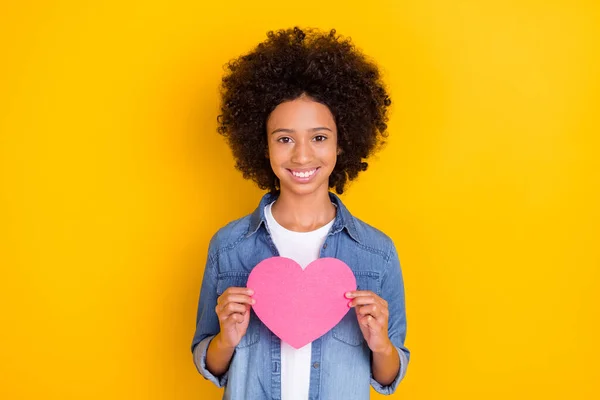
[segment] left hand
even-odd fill
[[[356,309],[357,320],[363,336],[372,352],[377,353],[387,353],[394,347],[388,335],[388,320],[389,316],[388,303],[383,299],[371,291],[352,291],[347,293],[345,297],[352,299],[348,305]]]

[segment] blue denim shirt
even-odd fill
[[[404,344],[406,333],[406,320],[403,279],[395,246],[390,238],[378,230],[352,216],[336,195],[330,193],[331,202],[338,206],[335,220],[320,252],[320,257],[334,257],[343,261],[352,269],[357,281],[358,290],[371,290],[388,302],[389,312],[389,337],[400,355],[400,372],[389,386],[383,386],[372,378],[370,352],[358,325],[355,310],[351,309],[333,329],[312,343],[309,400],[369,399],[370,385],[378,392],[384,394],[393,393],[406,372],[410,354]],[[215,310],[217,299],[229,286],[245,287],[249,273],[263,259],[279,255],[269,233],[264,214],[264,207],[276,199],[276,195],[265,194],[255,212],[223,227],[211,238],[198,307],[196,331],[192,343],[195,364],[201,374],[219,387],[225,387],[224,399],[281,399],[281,363],[280,340],[251,312],[248,329],[235,350],[228,371],[222,376],[214,376],[206,369],[206,353],[210,342],[219,331],[219,324]]]

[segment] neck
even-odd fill
[[[272,207],[272,214],[279,224],[289,230],[300,232],[307,232],[318,229],[331,221],[335,216],[336,210],[330,199],[327,187],[326,190],[319,190],[306,195],[298,195],[282,190],[278,199]]]

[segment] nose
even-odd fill
[[[312,149],[309,141],[302,140],[297,142],[294,146],[293,152],[291,160],[293,163],[300,164],[307,164],[312,158]]]

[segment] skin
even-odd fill
[[[272,169],[280,181],[280,195],[272,208],[273,217],[288,230],[305,232],[317,229],[331,221],[335,216],[335,208],[331,203],[328,193],[328,185],[329,177],[334,168],[339,151],[337,145],[337,130],[333,116],[327,107],[304,96],[292,101],[282,103],[272,112],[267,122],[268,147],[268,156]],[[309,182],[299,184],[294,178],[291,171],[304,171],[317,168],[316,172]]]
[[[337,143],[337,130],[334,118],[328,107],[304,95],[294,100],[281,103],[273,110],[267,122],[268,156],[273,171],[280,181],[280,196],[272,207],[273,217],[283,226],[291,231],[307,232],[320,228],[333,219],[336,211],[329,198],[328,180],[340,152]],[[399,356],[388,335],[388,320],[389,314],[387,302],[371,291],[354,291],[346,293],[350,307],[355,308],[360,329],[372,353],[372,369],[374,378],[382,385],[389,385],[397,375],[400,367]],[[227,371],[235,349],[246,332],[249,322],[250,308],[254,302],[251,288],[229,287],[218,299],[215,311],[219,319],[220,331],[211,342],[208,348],[206,362],[208,370],[218,377]],[[292,176],[292,171],[308,171],[317,170],[309,180],[300,182]]]
[[[355,308],[360,329],[373,355],[372,362],[372,370],[374,379],[381,384],[385,386],[391,384],[397,375],[400,367],[400,359],[396,348],[389,339],[388,330],[389,309],[386,301],[371,291],[351,291],[346,294],[346,297],[351,299],[349,306]]]

